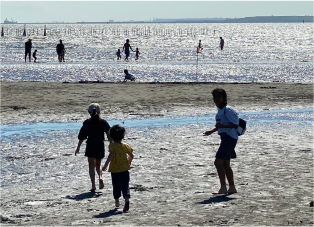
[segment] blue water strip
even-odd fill
[[[211,125],[215,124],[215,114],[206,114],[208,115],[196,116],[182,116],[172,117],[164,118],[166,117],[152,118],[139,119],[129,120],[108,120],[108,122],[111,126],[117,124],[121,125],[127,128],[142,127],[155,127],[176,126],[180,126],[196,124],[206,124]],[[314,113],[312,108],[307,109],[287,110],[279,110],[258,112],[254,112],[240,113],[239,116],[247,121],[249,125],[255,122],[262,123],[280,121],[303,122],[313,122],[314,118]],[[37,122],[39,123],[24,124],[20,125],[1,125],[1,138],[8,137],[15,135],[21,134],[28,135],[33,134],[38,134],[50,131],[80,130],[82,122],[51,123]]]

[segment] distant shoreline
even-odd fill
[[[3,25],[37,24],[149,24],[172,23],[313,23],[313,16],[255,16],[257,17],[234,18],[195,18],[173,19],[155,19],[152,21],[125,21],[117,22],[113,21],[103,22],[83,22],[85,21],[79,22],[44,22],[28,23],[24,22],[14,23],[0,23]]]

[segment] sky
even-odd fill
[[[1,23],[7,18],[19,22],[17,23],[56,22],[108,22],[109,20],[120,21],[128,21],[132,20],[139,21],[148,21],[157,18],[171,19],[180,18],[236,18],[258,16],[301,16],[308,15],[313,16],[313,1],[203,1],[122,1],[16,1],[0,0],[1,12]]]

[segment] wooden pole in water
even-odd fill
[[[2,27],[1,34],[2,38],[4,35],[4,28]]]
[[[44,36],[46,36],[46,24],[44,27]]]
[[[26,36],[26,27],[25,29],[26,25],[24,25],[23,37],[24,36]]]

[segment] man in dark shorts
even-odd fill
[[[60,62],[62,62],[62,58],[64,63],[64,50],[65,52],[64,48],[64,44],[63,46],[62,41],[61,39],[60,42],[56,47],[56,49],[58,56],[59,63]]]
[[[31,62],[31,53],[32,43],[31,41],[33,40],[29,39],[26,43],[25,41],[25,61],[26,63],[27,55],[29,55],[29,62]]]
[[[125,60],[128,61],[128,58],[130,54],[130,50],[129,50],[130,48],[133,52],[133,50],[130,44],[129,43],[129,39],[127,39],[125,44],[124,45],[123,50],[125,50],[125,54],[126,56]]]

